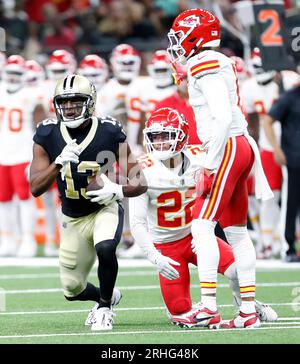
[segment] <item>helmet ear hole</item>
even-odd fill
[[[194,43],[195,42],[197,38],[196,37],[192,37],[194,38],[189,39],[189,42]]]

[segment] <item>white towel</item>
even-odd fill
[[[264,172],[261,161],[260,154],[258,147],[254,139],[247,133],[245,133],[245,135],[254,153],[255,160],[254,161],[254,165],[255,187],[255,195],[257,199],[262,199],[263,201],[268,200],[274,197],[274,195],[270,187]]]

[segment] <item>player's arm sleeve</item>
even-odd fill
[[[216,73],[210,73],[196,80],[196,85],[202,92],[208,105],[210,111],[212,123],[212,135],[208,147],[204,168],[212,170],[218,167],[222,158],[228,138],[230,125],[232,121],[232,109],[226,82],[220,74]]]
[[[283,93],[276,102],[271,108],[268,114],[274,119],[272,120],[277,120],[283,123],[289,111],[291,105],[290,104],[291,101],[287,93]]]
[[[148,229],[147,215],[148,213],[148,204],[149,198],[146,192],[138,197],[134,197],[129,199],[129,216],[130,226],[131,232],[135,241],[140,247],[143,251],[149,260],[152,261],[154,256],[156,256],[158,252],[154,246],[152,241],[152,237]]]

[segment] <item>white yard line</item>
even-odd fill
[[[2,289],[0,292],[2,294],[20,294],[43,293],[53,293],[62,292],[62,288],[36,288],[34,289],[20,289],[6,290]],[[267,283],[259,283],[255,286],[260,287],[300,287],[300,282],[280,282],[278,283],[271,282]],[[138,286],[117,286],[121,290],[138,290],[159,289],[159,285],[140,285]],[[218,288],[227,288],[230,286],[227,284],[218,284]],[[189,287],[194,288],[200,287],[196,284],[193,284]]]
[[[40,334],[16,335],[6,335],[0,336],[0,340],[5,339],[11,339],[34,338],[58,337],[69,336],[88,336],[111,335],[115,336],[120,335],[136,335],[159,334],[194,334],[196,333],[197,335],[207,333],[212,334],[217,333],[221,333],[223,336],[225,332],[234,332],[241,331],[246,332],[250,329],[250,332],[257,331],[281,330],[292,329],[300,330],[300,325],[298,326],[291,326],[269,327],[269,326],[257,328],[245,329],[235,329],[213,330],[202,329],[182,330],[155,330],[133,331],[118,331],[93,333],[89,332],[71,333],[62,333]]]
[[[72,310],[63,310],[29,311],[6,311],[0,312],[0,316],[4,316],[25,315],[39,315],[58,314],[81,313],[87,313],[90,309],[76,309]],[[114,308],[114,311],[118,312],[123,311],[146,311],[165,310],[165,306],[157,306],[153,307],[141,307],[119,308]],[[269,303],[270,306],[300,306],[300,303],[297,304],[293,303]],[[300,325],[300,317],[280,317],[277,321],[286,321],[299,320]],[[219,308],[233,307],[233,305],[229,304],[218,305]]]
[[[47,258],[43,257],[27,258],[21,258],[7,257],[5,258],[0,258],[0,267],[11,266],[36,267],[58,267],[58,258]],[[269,260],[257,260],[256,267],[259,269],[300,269],[300,263],[287,263],[280,260],[271,259]],[[147,259],[126,259],[118,258],[119,266],[122,267],[133,267],[137,268],[144,267],[154,267]]]

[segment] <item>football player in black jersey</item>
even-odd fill
[[[97,118],[93,116],[96,98],[96,88],[86,77],[75,75],[69,75],[57,83],[54,99],[57,120],[48,119],[40,123],[34,136],[33,157],[30,170],[30,186],[32,194],[36,197],[46,192],[56,178],[62,205],[62,222],[59,260],[61,281],[66,299],[71,301],[78,300],[91,300],[96,302],[85,323],[91,326],[92,330],[112,330],[113,318],[112,306],[118,303],[121,297],[120,291],[114,287],[118,270],[116,250],[122,231],[124,210],[120,202],[122,198],[138,196],[147,190],[147,186],[136,162],[129,162],[130,151],[122,125],[116,120],[110,117]],[[120,169],[128,178],[127,184],[123,186],[112,182],[103,174],[103,170],[115,163],[116,161]],[[99,261],[98,272],[100,289],[86,280],[97,256]],[[86,187],[101,172],[103,188],[87,192]]]

